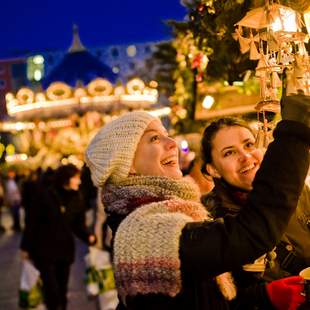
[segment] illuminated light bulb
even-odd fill
[[[42,55],[37,55],[33,57],[33,63],[39,65],[44,63],[44,59]]]
[[[9,143],[6,147],[6,153],[9,155],[13,155],[15,153],[15,149],[14,145],[10,144]]]
[[[34,71],[34,80],[36,81],[40,81],[42,78],[42,74],[41,70],[37,69]]]
[[[154,116],[160,117],[165,116],[170,114],[171,110],[171,108],[169,107],[165,107],[160,109],[149,111],[148,112],[148,113]]]
[[[114,91],[114,95],[119,96],[125,94],[125,90],[123,86],[119,86],[115,87]]]
[[[117,74],[118,72],[119,74],[120,69],[116,66],[115,65],[112,69],[113,73]]]
[[[202,103],[203,108],[208,109],[210,109],[214,103],[215,100],[214,99],[212,96],[207,95],[207,97],[206,95]]]
[[[20,157],[21,160],[27,160],[27,158],[28,158],[26,154],[21,154]]]
[[[158,87],[158,82],[154,80],[153,80],[151,81],[150,81],[149,85],[151,86],[149,87],[156,88]]]
[[[44,93],[37,93],[36,96],[35,95],[37,101],[41,101],[41,102],[46,100],[45,95]]]
[[[23,123],[19,122],[17,122],[15,126],[15,129],[18,131],[22,130],[24,126],[23,127]]]
[[[127,47],[127,55],[131,57],[134,57],[136,55],[137,51],[136,47],[134,46],[136,45],[131,45]]]
[[[188,152],[189,150],[189,146],[187,141],[186,140],[182,140],[180,144],[182,152],[183,151],[184,152]]]
[[[11,93],[7,93],[5,96],[6,101],[10,101],[14,99],[14,95]]]

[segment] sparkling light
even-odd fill
[[[210,109],[214,103],[214,98],[211,96],[207,95],[207,97],[206,95],[202,103],[203,108],[208,109]]]
[[[43,64],[44,63],[44,59],[42,55],[37,55],[33,57],[33,63],[39,65],[39,64]]]
[[[42,78],[42,74],[41,70],[37,69],[34,71],[34,80],[36,81],[40,81]]]
[[[119,67],[115,66],[112,68],[113,73],[117,74],[117,72],[118,74],[120,70]]]
[[[187,141],[186,140],[182,140],[180,144],[181,148],[181,149],[183,152],[187,152],[189,150],[189,146]]]
[[[131,45],[127,47],[127,55],[131,57],[134,57],[136,55],[137,51],[136,47],[135,45]]]
[[[170,114],[171,110],[171,108],[169,107],[164,107],[166,108],[156,109],[158,110],[149,111],[149,115],[150,114],[154,116],[160,117],[165,116]]]

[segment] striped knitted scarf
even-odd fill
[[[199,190],[192,182],[183,180],[174,180],[164,177],[136,177],[131,177],[116,185],[108,184],[104,189],[102,197],[107,213],[126,216],[117,229],[114,241],[114,255],[113,260],[116,284],[121,296],[154,293],[175,296],[180,292],[182,286],[179,254],[180,238],[182,230],[187,223],[198,221],[212,220],[206,210],[199,202]],[[220,275],[216,280],[225,298],[230,299],[234,298],[237,293],[229,273]]]

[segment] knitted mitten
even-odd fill
[[[266,284],[266,290],[271,302],[275,308],[275,309],[280,310],[294,310],[298,308],[298,306],[305,302],[305,297],[301,293],[303,292],[304,288],[303,278],[299,276],[294,276],[285,278],[270,282],[269,284]]]

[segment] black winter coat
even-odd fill
[[[89,234],[85,225],[85,210],[83,202],[78,191],[68,190],[61,188],[50,187],[47,189],[39,185],[33,194],[36,198],[28,208],[26,212],[26,221],[25,230],[22,237],[21,245],[21,249],[28,252],[32,260],[39,262],[53,262],[62,261],[70,263],[74,262],[74,253],[75,249],[74,238],[74,234],[84,242],[88,242],[88,238]]]
[[[246,192],[231,186],[222,179],[215,179],[214,182],[215,186],[211,192],[201,197],[201,200],[203,204],[215,219],[221,218],[228,215],[231,216],[236,216],[246,203],[249,192]],[[254,272],[244,271],[241,267],[237,270],[231,270],[237,289],[237,297],[230,304],[230,309],[245,309],[249,310],[253,309],[265,309],[266,305],[269,301],[268,297],[263,293],[264,289],[263,287],[266,281],[262,278],[263,272],[258,273]]]
[[[275,140],[269,147],[266,153],[260,169],[257,173],[253,185],[255,189],[250,193],[246,204],[236,217],[228,216],[221,221],[209,222],[198,222],[188,223],[182,231],[180,243],[180,254],[182,278],[182,291],[174,298],[162,295],[140,295],[124,298],[120,298],[121,302],[118,309],[143,310],[151,310],[155,309],[162,310],[204,310],[229,309],[228,304],[223,298],[214,282],[214,277],[224,272],[238,269],[244,264],[253,262],[256,258],[273,249],[274,245],[279,241],[297,204],[309,166],[310,128],[292,121],[281,121],[274,132]],[[258,286],[254,297],[267,302],[263,309],[271,308],[263,286]]]

